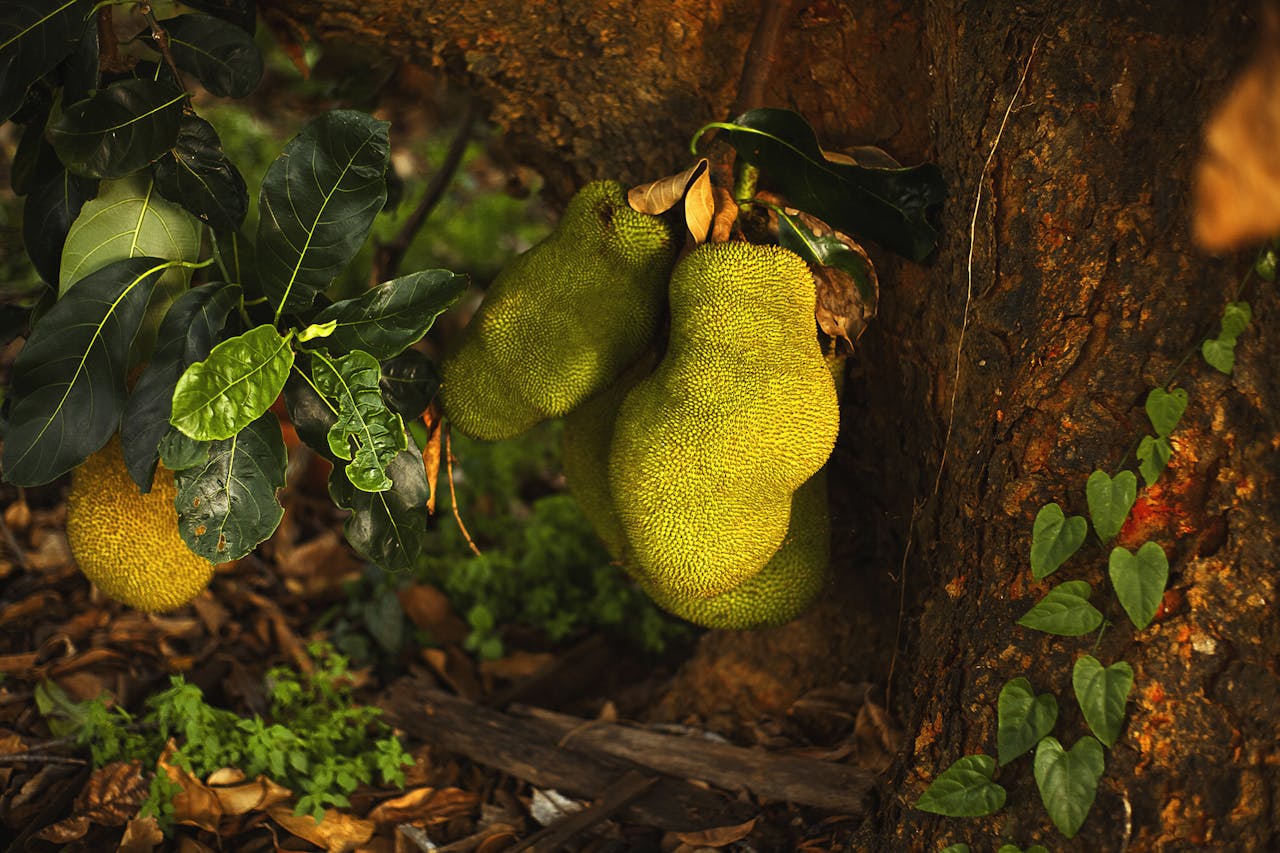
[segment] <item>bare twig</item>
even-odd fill
[[[0,766],[4,765],[28,763],[33,764],[62,764],[83,766],[89,763],[85,759],[39,752],[19,752],[15,753],[0,754]]]
[[[479,110],[474,100],[468,100],[464,114],[440,167],[434,174],[417,207],[407,219],[393,240],[377,246],[377,258],[374,266],[375,274],[379,282],[394,278],[413,240],[439,202],[461,163],[479,115]]]
[[[450,433],[446,428],[444,441],[445,445],[446,472],[449,488],[452,513],[459,528],[472,552],[477,556],[483,556],[475,544],[459,514],[454,486],[453,470]]]
[[[185,83],[178,68],[170,50],[169,37],[168,32],[161,27],[149,3],[143,3],[142,11],[151,31],[153,39],[156,43],[159,51],[165,60],[180,89],[186,91]]]
[[[765,88],[778,57],[781,38],[800,4],[798,0],[761,0],[760,16],[747,51],[738,88],[738,96],[735,106],[735,115],[763,105]]]
[[[590,806],[570,814],[507,849],[511,853],[528,850],[538,853],[563,850],[568,842],[584,834],[633,802],[646,792],[658,781],[657,777],[645,775],[635,771],[628,771],[604,791]]]

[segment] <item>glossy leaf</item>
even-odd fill
[[[870,168],[827,160],[812,129],[800,115],[784,109],[752,109],[728,123],[713,123],[706,127],[724,129],[729,142],[746,161],[766,174],[792,205],[822,220],[836,230],[855,235],[866,235],[901,255],[917,261],[927,256],[935,245],[937,233],[924,217],[927,209],[944,201],[947,187],[937,166],[930,164],[904,169]]]
[[[387,408],[379,390],[380,367],[375,357],[357,350],[334,361],[321,353],[312,353],[312,375],[317,390],[337,406],[337,419],[328,432],[327,439],[331,454],[350,461],[345,467],[345,474],[350,483],[363,491],[378,492],[391,488],[392,484],[387,468],[393,458],[406,447],[406,435],[401,417]]]
[[[337,302],[320,311],[314,319],[315,324],[335,320],[337,325],[326,341],[325,347],[335,354],[362,349],[380,361],[395,356],[423,337],[438,315],[454,304],[466,290],[468,278],[445,270],[426,270],[401,277],[374,287],[357,298]]]
[[[66,239],[73,223],[83,207],[98,191],[98,181],[71,173],[63,167],[50,146],[43,142],[41,153],[30,177],[28,190],[23,209],[23,237],[27,254],[43,280],[54,287],[58,286],[60,265]]]
[[[198,441],[185,435],[173,427],[169,427],[158,446],[159,457],[164,466],[174,472],[183,471],[197,465],[202,465],[208,460],[209,448],[215,443],[208,441]]]
[[[1109,560],[1109,573],[1119,601],[1136,628],[1142,630],[1150,624],[1161,603],[1168,579],[1169,567],[1166,555],[1159,544],[1150,541],[1143,544],[1134,555],[1122,547],[1113,548]]]
[[[197,116],[184,116],[175,146],[158,160],[154,168],[156,186],[160,193],[215,229],[233,231],[241,226],[248,208],[248,195],[244,179],[222,149],[220,140],[212,125]]]
[[[1131,471],[1121,471],[1113,478],[1103,471],[1095,470],[1090,476],[1086,485],[1086,494],[1090,517],[1096,533],[1103,542],[1108,542],[1119,533],[1135,501],[1137,489],[1136,475]]]
[[[101,84],[101,59],[97,16],[91,14],[83,21],[80,36],[73,51],[65,60],[61,68],[61,103],[66,104],[73,104],[89,97]]]
[[[1052,634],[1064,636],[1079,636],[1097,629],[1103,621],[1103,615],[1087,601],[1091,593],[1091,586],[1085,581],[1067,581],[1055,587],[1030,609],[1017,623],[1022,626]]]
[[[1038,581],[1054,572],[1080,548],[1087,534],[1087,522],[1080,516],[1066,517],[1058,503],[1050,503],[1040,509],[1034,522],[1030,560],[1033,576]]]
[[[1094,735],[1109,748],[1117,740],[1124,721],[1126,700],[1134,682],[1134,672],[1128,662],[1120,661],[1106,668],[1096,659],[1089,655],[1084,655],[1075,661],[1072,677],[1073,689],[1086,721]]]
[[[211,444],[206,462],[175,473],[176,500],[179,534],[194,552],[216,564],[243,557],[273,533],[283,515],[283,509],[275,494],[284,486],[287,457],[278,422],[274,415],[266,412],[233,437]]]
[[[794,252],[811,264],[832,267],[847,273],[854,282],[863,301],[874,306],[877,296],[869,258],[854,251],[834,234],[829,234],[819,237],[800,220],[777,209],[779,245]]]
[[[6,0],[0,8],[0,125],[5,122],[20,108],[30,85],[48,73],[72,51],[81,35],[84,22],[92,7],[88,0]]]
[[[281,336],[271,325],[262,325],[215,345],[206,360],[191,363],[176,385],[170,422],[185,434],[198,440],[220,440],[230,438],[265,412],[279,395],[293,362],[291,335]]]
[[[320,116],[295,137],[268,169],[261,188],[259,225],[256,238],[257,270],[263,289],[277,313],[302,310],[311,305],[317,293],[328,285],[358,251],[386,197],[385,175],[389,160],[388,124],[356,111],[342,110]]]
[[[991,780],[997,763],[990,756],[979,754],[966,756],[958,760],[932,782],[916,803],[916,809],[952,817],[979,816],[991,814],[1002,807],[1006,798],[1006,790]]]
[[[160,197],[148,175],[138,175],[122,180],[102,183],[97,197],[85,203],[69,232],[63,250],[58,289],[63,293],[76,280],[114,261],[134,256],[148,256],[187,262],[197,262],[200,249],[200,224],[183,209]],[[184,290],[190,271],[175,267],[166,274],[162,287],[175,293]]]
[[[289,418],[300,439],[312,449],[336,465],[339,459],[331,453],[328,443],[329,431],[337,421],[336,406],[319,395],[310,380],[310,360],[307,352],[298,353],[296,362],[284,388],[284,399]]]
[[[426,503],[429,493],[426,475],[421,456],[415,447],[411,446],[394,457],[387,469],[393,483],[392,488],[381,492],[367,492],[355,488],[346,477],[341,467],[335,466],[330,478],[330,495],[339,506],[353,511],[344,526],[346,538],[356,551],[370,561],[389,571],[412,569],[423,553],[428,529]]]
[[[1184,388],[1176,388],[1170,391],[1157,387],[1150,391],[1145,402],[1145,410],[1158,438],[1169,436],[1177,425],[1188,405],[1188,394]]]
[[[214,283],[191,289],[176,300],[166,314],[160,326],[156,350],[136,382],[127,402],[120,430],[123,454],[130,476],[144,492],[150,490],[160,442],[169,431],[174,389],[181,375],[190,364],[205,359],[218,339],[229,313],[239,305],[240,289],[234,285]]]
[[[406,418],[417,419],[430,404],[439,387],[439,373],[434,363],[422,353],[412,349],[384,362],[381,367],[380,389],[388,407]]]
[[[1007,682],[1001,690],[998,699],[998,729],[997,734],[999,762],[1002,766],[1031,749],[1042,738],[1051,732],[1057,719],[1059,710],[1056,698],[1050,692],[1036,695],[1028,679],[1020,677]]]
[[[1139,471],[1143,478],[1146,485],[1150,486],[1156,482],[1172,457],[1173,449],[1169,439],[1164,437],[1159,438],[1149,435],[1142,438],[1135,452],[1136,457],[1139,461]]]
[[[1034,775],[1044,804],[1054,825],[1068,839],[1073,838],[1083,823],[1096,797],[1097,785],[1105,769],[1103,746],[1094,738],[1085,735],[1068,752],[1054,737],[1046,737],[1037,747],[1034,765]]]
[[[59,119],[50,126],[50,138],[63,163],[74,172],[90,177],[107,179],[124,177],[150,164],[173,146],[177,138],[186,94],[165,83],[142,79],[130,79],[119,81],[99,90],[91,97],[66,107]]]
[[[161,22],[169,36],[170,50],[176,65],[182,70],[194,74],[209,92],[222,97],[243,98],[256,88],[263,74],[263,59],[251,35],[236,25],[210,15],[187,14]]]
[[[167,264],[155,258],[135,258],[113,263],[77,283],[42,316],[14,362],[10,388],[11,406],[0,465],[8,482],[20,485],[44,484],[73,468],[105,444],[117,427],[124,407],[130,346],[140,327],[152,292]]]
[[[232,23],[252,34],[254,30],[256,19],[256,0],[183,0],[183,5],[205,12]]]

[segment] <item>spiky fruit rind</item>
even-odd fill
[[[830,555],[830,525],[827,507],[825,472],[820,472],[795,493],[791,507],[789,532],[781,547],[760,571],[735,588],[709,598],[688,597],[659,588],[641,573],[633,572],[638,584],[661,608],[682,619],[704,627],[722,630],[749,630],[783,625],[801,615],[816,599],[823,588]]]
[[[655,371],[628,394],[621,407],[610,452],[610,485],[628,547],[627,562],[671,596],[709,598],[739,586],[762,569],[782,544],[789,526],[792,494],[821,468],[833,449],[839,423],[836,389],[816,338],[814,283],[807,266],[796,254],[776,246],[726,243],[700,246],[677,265],[670,282],[671,334],[666,355]]]
[[[118,438],[114,438],[72,472],[72,486],[67,499],[66,531],[71,552],[84,575],[108,596],[147,613],[169,611],[185,605],[207,587],[215,567],[189,549],[179,535],[172,473],[159,466],[150,492],[142,496],[127,472]]]
[[[614,180],[588,184],[575,195],[553,234],[509,264],[493,283],[471,321],[441,363],[441,401],[452,424],[469,437],[491,440],[513,437],[545,419],[564,415],[607,386],[652,342],[665,300],[665,287],[678,247],[673,230],[665,219],[636,212],[627,203],[624,187]]]

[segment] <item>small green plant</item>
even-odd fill
[[[1033,773],[1041,799],[1054,826],[1069,840],[1077,835],[1093,804],[1105,766],[1105,751],[1116,743],[1124,726],[1126,702],[1136,679],[1132,666],[1123,660],[1106,665],[1088,653],[1077,657],[1071,673],[1072,690],[1089,731],[1068,748],[1051,734],[1058,720],[1059,704],[1053,693],[1036,693],[1027,677],[1012,678],[1001,688],[997,702],[997,760],[983,754],[964,756],[938,775],[916,802],[917,809],[953,817],[984,816],[1000,810],[1008,793],[995,779],[998,769],[1034,749]],[[1089,517],[1067,516],[1059,504],[1050,502],[1039,510],[1033,523],[1029,561],[1033,580],[1040,581],[1055,573],[1085,544],[1090,527],[1104,549],[1120,533],[1138,496],[1137,474],[1126,469],[1113,474],[1098,469],[1089,476],[1084,493]],[[1136,630],[1146,629],[1156,618],[1169,576],[1169,563],[1161,545],[1147,540],[1134,552],[1115,544],[1108,554],[1108,573],[1117,601]],[[1104,614],[1089,602],[1093,588],[1083,580],[1068,580],[1053,587],[1018,620],[1018,625],[1059,636],[1080,637],[1108,627]],[[1187,389],[1171,387],[1172,378],[1149,392],[1143,405],[1154,434],[1145,435],[1134,447],[1139,472],[1148,488],[1156,482],[1174,453],[1170,439],[1189,403]],[[1235,344],[1252,318],[1248,303],[1236,300],[1253,275],[1269,283],[1275,282],[1280,240],[1264,248],[1224,309],[1219,332],[1196,346],[1208,365],[1228,375],[1233,369]],[[962,843],[945,847],[942,853],[967,853],[969,846]],[[1020,851],[1006,843],[999,853]]]
[[[316,663],[313,673],[302,677],[289,668],[277,667],[267,672],[270,717],[245,717],[207,704],[199,688],[174,675],[170,687],[148,698],[146,714],[136,719],[125,710],[108,706],[105,697],[75,703],[51,681],[36,686],[36,701],[55,735],[71,737],[78,746],[89,748],[95,767],[118,761],[139,761],[153,767],[172,737],[178,747],[168,761],[200,779],[223,767],[236,767],[250,777],[265,775],[299,795],[294,813],[309,814],[320,822],[327,806],[348,807],[348,795],[360,784],[404,785],[403,767],[413,763],[388,726],[378,720],[381,709],[353,704],[347,659],[320,643],[308,648]],[[181,789],[161,771],[154,775],[143,813],[157,817],[162,824],[173,819],[172,795]]]

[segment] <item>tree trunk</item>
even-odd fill
[[[985,852],[1005,842],[1063,847],[1041,806],[1027,756],[998,772],[1009,803],[990,819],[943,819],[913,809],[927,783],[963,754],[995,753],[996,697],[1005,681],[1022,675],[1058,698],[1062,713],[1054,733],[1068,747],[1088,732],[1071,692],[1071,663],[1082,654],[1131,663],[1136,676],[1121,737],[1110,751],[1096,802],[1075,845],[1086,850],[1276,849],[1276,735],[1280,706],[1274,591],[1280,385],[1272,370],[1280,345],[1264,328],[1277,303],[1274,286],[1253,284],[1241,294],[1255,309],[1230,377],[1212,371],[1192,349],[1216,324],[1250,259],[1206,257],[1189,242],[1190,178],[1204,120],[1247,55],[1254,29],[1247,4],[1115,3],[1080,9],[1008,0],[857,4],[811,0],[785,33],[765,102],[804,112],[830,148],[877,143],[905,162],[935,159],[951,181],[939,252],[926,267],[877,256],[882,276],[882,308],[851,365],[833,495],[841,525],[833,587],[821,607],[795,624],[759,634],[710,634],[658,712],[670,718],[693,714],[725,725],[784,710],[805,690],[844,681],[889,683],[892,707],[907,732],[897,762],[883,780],[880,806],[853,841],[859,848],[931,850],[962,840]],[[510,132],[514,155],[544,172],[561,199],[587,178],[652,179],[684,168],[692,130],[730,114],[758,9],[755,0],[671,4],[506,0],[488,4],[402,0],[270,0],[271,13],[444,70],[483,97]],[[1172,378],[1190,394],[1169,467],[1155,486],[1144,490],[1118,544],[1160,543],[1172,567],[1165,610],[1150,628],[1134,631],[1106,580],[1107,549],[1093,540],[1049,580],[1034,583],[1027,564],[1032,522],[1039,507],[1056,500],[1070,514],[1085,514],[1084,483],[1091,471],[1135,467],[1131,448],[1150,429],[1142,407],[1147,391]],[[1067,579],[1086,579],[1111,626],[1100,637],[1059,638],[1017,627],[1017,620],[1047,589]]]

